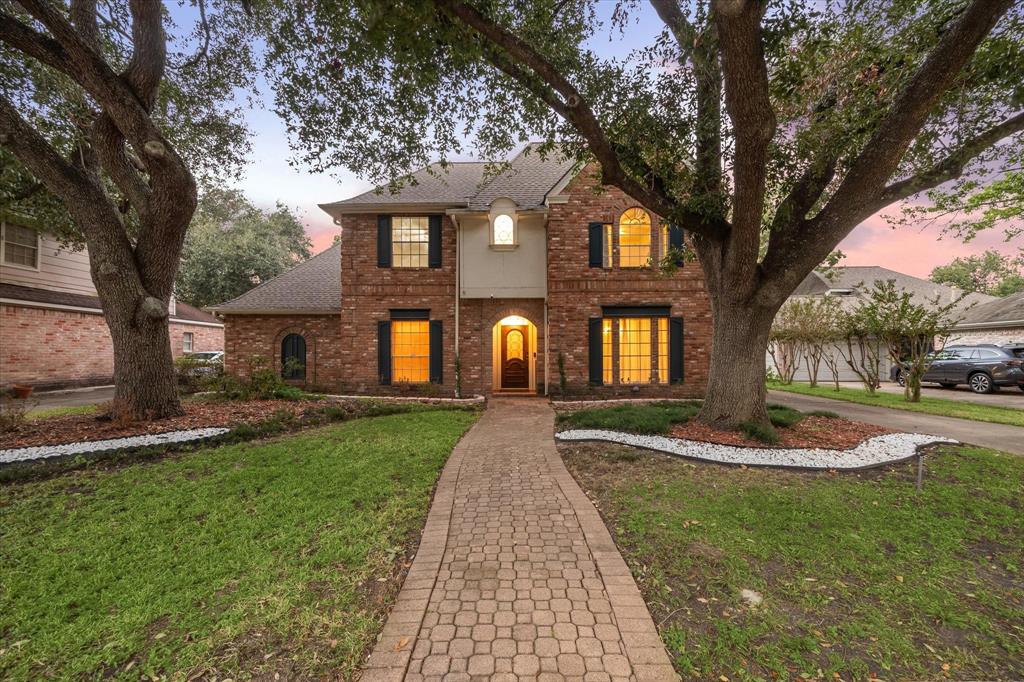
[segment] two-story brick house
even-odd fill
[[[333,391],[374,394],[409,392],[450,395],[456,391],[456,357],[462,395],[502,392],[557,393],[563,378],[571,394],[701,396],[705,388],[712,322],[702,274],[698,265],[687,262],[670,276],[651,266],[672,246],[683,246],[682,232],[669,228],[618,189],[600,186],[594,167],[579,168],[562,158],[542,158],[532,145],[514,158],[504,172],[488,177],[486,162],[472,162],[422,168],[398,193],[374,191],[321,206],[341,228],[341,244],[242,296],[213,309],[226,317],[227,371],[245,375],[258,355],[275,364],[288,378]]]

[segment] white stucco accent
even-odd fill
[[[459,242],[459,277],[460,295],[464,298],[542,298],[546,296],[547,271],[546,256],[546,221],[542,214],[515,212],[515,206],[508,199],[499,199],[492,203],[490,212],[460,214],[458,218]],[[501,214],[508,214],[514,219],[515,246],[497,246],[492,244],[492,219]]]

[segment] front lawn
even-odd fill
[[[560,446],[572,474],[596,502],[637,580],[676,666],[683,678],[707,680],[817,679],[821,680],[1022,679],[1024,670],[1024,459],[984,449],[957,447],[927,457],[923,493],[915,492],[913,463],[870,472],[842,474],[815,474],[697,464],[631,448],[603,445]],[[743,589],[755,591],[764,601],[753,607],[740,596]]]
[[[359,419],[274,440],[226,446],[118,468],[82,470],[51,479],[0,487],[0,678],[18,680],[165,677],[206,679],[266,675],[265,679],[349,678],[381,627],[397,589],[399,573],[423,524],[435,480],[454,444],[477,417],[466,411],[421,411],[408,414]]]
[[[863,390],[842,387],[837,392],[833,386],[821,385],[813,388],[805,383],[782,384],[778,382],[768,382],[768,389],[894,409],[994,423],[1016,426],[1024,426],[1024,409],[985,405],[971,402],[922,396],[919,403],[908,403],[901,394],[878,392],[873,396],[868,394]],[[1024,396],[1022,396],[1022,406],[1024,406]]]

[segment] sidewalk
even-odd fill
[[[557,454],[553,438],[554,415],[549,405],[537,399],[492,399],[484,416],[456,447],[440,478],[417,556],[380,639],[363,672],[363,681],[495,679],[499,680],[677,680],[642,597],[598,513],[568,473]]]

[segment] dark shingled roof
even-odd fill
[[[850,289],[855,291],[857,295],[865,295],[878,282],[893,280],[897,289],[910,292],[917,301],[923,303],[934,301],[938,297],[942,302],[949,303],[964,294],[959,289],[902,273],[878,266],[841,266],[833,269],[831,278],[817,272],[813,271],[800,283],[794,292],[794,296],[824,295],[829,289]],[[957,307],[965,308],[973,304],[979,305],[992,301],[992,296],[976,293],[968,293]]]
[[[1001,298],[998,298],[987,303],[976,306],[966,313],[960,323],[961,324],[998,326],[1000,324],[1013,324],[1013,326],[1024,326],[1024,291]]]
[[[563,157],[556,149],[543,156],[538,151],[540,143],[529,144],[495,175],[488,173],[489,162],[452,162],[446,168],[436,163],[414,172],[396,193],[391,193],[385,185],[345,200],[320,205],[328,214],[351,213],[365,207],[369,211],[391,205],[420,204],[438,208],[466,208],[485,211],[496,198],[509,198],[524,210],[542,206],[549,192],[575,167],[575,163]]]
[[[207,309],[224,314],[293,313],[318,313],[341,312],[341,276],[340,245],[336,244],[321,253],[234,299]]]
[[[0,283],[0,298],[22,301],[29,303],[34,302],[54,305],[58,305],[101,310],[100,299],[96,296],[55,291],[21,286],[12,284]],[[220,324],[219,320],[214,316],[178,300],[175,305],[175,313],[169,317],[176,320]]]

